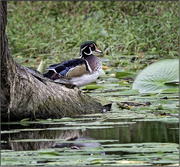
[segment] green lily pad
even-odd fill
[[[11,130],[9,131],[1,131],[1,135],[2,134],[15,133],[19,133],[21,131],[18,130],[14,131],[16,130]]]
[[[86,85],[85,88],[86,89],[91,89],[89,90],[93,89],[91,90],[95,89],[104,88],[104,87],[99,85],[93,84],[88,84],[90,85]]]
[[[154,63],[144,69],[136,78],[133,84],[132,88],[134,89],[138,89],[140,93],[159,93],[167,89],[178,89],[179,75],[179,60],[177,59],[166,59]]]
[[[126,77],[132,77],[136,74],[133,72],[116,72],[116,77],[120,79],[122,79]]]

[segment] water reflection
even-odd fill
[[[44,130],[40,131],[28,131],[17,133],[15,133],[3,134],[1,139],[9,142],[8,143],[7,145],[3,144],[3,145],[2,149],[5,148],[11,149],[16,151],[31,150],[36,150],[46,148],[51,148],[55,146],[56,144],[56,143],[55,139],[64,140],[73,140],[80,137],[80,135],[81,135],[79,130],[68,130],[62,131],[50,130],[52,131],[47,130]],[[13,140],[22,140],[24,139],[32,139],[35,141],[25,142],[17,142]],[[43,139],[49,139],[49,141],[43,141]],[[42,141],[40,140],[38,139],[42,139]]]
[[[111,139],[118,140],[118,143],[134,143],[153,142],[166,142],[179,143],[179,125],[177,124],[171,124],[160,122],[137,122],[134,124],[132,124],[128,126],[118,127],[117,125],[115,128],[111,129],[101,129],[101,131],[99,134],[99,130],[95,129],[90,130],[87,134],[97,139]]]
[[[31,125],[25,128],[32,129],[37,129],[37,131],[22,131],[18,133],[9,133],[1,135],[1,141],[7,141],[7,143],[2,143],[2,149],[9,149],[21,151],[26,150],[35,150],[44,148],[61,147],[70,147],[74,148],[85,147],[91,147],[100,146],[100,143],[95,142],[93,143],[88,143],[88,141],[93,139],[100,140],[119,140],[115,143],[133,143],[156,142],[162,142],[179,143],[179,133],[178,124],[171,124],[160,122],[136,122],[135,124],[125,125],[114,126],[114,128],[100,129],[86,129],[85,131],[77,130],[45,130],[45,128],[54,127],[62,127],[62,125]],[[2,125],[2,131],[4,130],[21,129],[26,127],[18,125]],[[42,141],[40,140],[32,142],[11,142],[11,140],[19,140],[22,139],[50,139],[50,141]],[[68,144],[66,143],[59,143],[54,139],[63,139],[69,141],[73,142]],[[82,144],[77,144],[76,141],[78,140],[86,140],[87,142]],[[42,129],[44,130],[38,130],[38,128]]]

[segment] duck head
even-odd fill
[[[85,41],[87,42],[83,42],[81,45],[80,50],[80,58],[92,55],[93,50],[94,51],[100,53],[104,53],[102,51],[97,48],[97,44],[93,41]]]

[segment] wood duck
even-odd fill
[[[80,48],[80,58],[78,58],[60,63],[59,64],[51,65],[49,68],[45,69],[49,71],[48,72],[44,74],[44,76],[53,80],[60,79],[66,79],[73,85],[77,87],[80,87],[89,84],[97,79],[101,72],[102,68],[102,63],[100,59],[97,56],[93,55],[93,51],[101,53],[103,53],[102,51],[97,48],[97,44],[95,42],[91,41],[87,41],[83,43],[82,44]]]

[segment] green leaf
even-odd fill
[[[45,69],[47,64],[46,60],[41,60],[41,61],[37,69],[37,71],[40,71],[38,72],[43,73],[44,69]]]
[[[159,93],[167,89],[176,89],[178,88],[179,74],[179,60],[177,59],[166,59],[154,63],[144,69],[136,78],[133,84],[133,89],[138,89],[140,93]]]
[[[86,85],[85,89],[93,90],[94,89],[103,88],[105,87],[93,84],[88,84],[90,85]]]
[[[130,72],[116,72],[116,77],[120,79],[127,77],[134,77],[132,76],[136,73]]]

